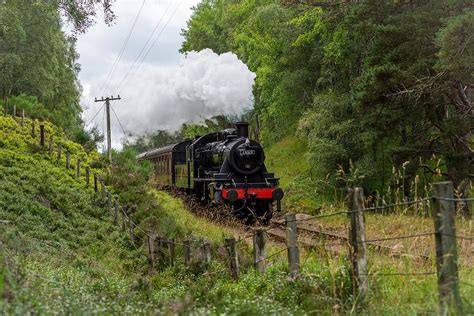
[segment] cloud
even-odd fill
[[[240,114],[253,105],[252,88],[255,76],[241,60],[234,53],[226,53],[219,55],[208,49],[197,52],[191,52],[184,56],[178,65],[160,65],[145,64],[119,92],[123,100],[114,102],[113,106],[125,129],[136,135],[159,129],[174,130],[178,129],[183,122],[195,121],[221,114]],[[93,93],[99,93],[98,87],[104,78],[96,78],[96,85],[92,84],[84,87],[83,97],[93,99]],[[86,112],[86,122],[91,119],[99,107],[98,104]],[[113,133],[120,131],[115,122]],[[125,69],[131,65],[124,64],[120,66]]]

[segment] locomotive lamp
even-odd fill
[[[280,188],[276,188],[278,189],[274,189],[272,193],[272,199],[275,201],[279,201],[283,199],[284,195],[283,190]]]

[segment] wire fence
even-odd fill
[[[294,214],[287,214],[284,223],[286,233],[284,237],[286,246],[269,255],[265,255],[266,235],[277,228],[272,226],[264,228],[253,228],[253,232],[244,236],[237,241],[233,238],[227,238],[222,249],[227,253],[223,263],[225,268],[204,273],[207,276],[229,271],[230,276],[238,282],[240,272],[239,255],[236,246],[252,239],[254,256],[253,263],[256,270],[263,273],[283,252],[287,252],[288,268],[293,275],[300,273],[299,245],[314,247],[325,247],[348,246],[349,257],[354,275],[354,285],[361,296],[368,295],[368,276],[380,277],[409,276],[424,276],[437,275],[440,292],[441,302],[448,301],[442,298],[446,296],[459,296],[459,290],[455,289],[461,284],[472,286],[469,282],[459,280],[458,273],[456,243],[458,239],[472,241],[474,237],[455,234],[455,203],[466,203],[474,201],[474,198],[454,198],[452,184],[445,182],[434,185],[436,194],[431,197],[371,207],[365,207],[363,192],[362,188],[355,188],[348,194],[349,205],[348,210],[299,218]],[[176,260],[176,246],[182,247],[184,256],[184,264],[189,267],[192,263],[192,254],[208,266],[211,261],[211,253],[209,242],[201,241],[199,247],[191,247],[192,238],[176,241],[145,230],[136,222],[107,187],[102,174],[94,173],[94,191],[97,196],[102,195],[98,204],[112,214],[113,224],[129,230],[130,242],[135,248],[140,248],[135,230],[143,234],[142,243],[148,250],[149,261],[152,268],[157,268],[166,263],[174,266]],[[369,272],[367,262],[367,246],[384,247],[383,242],[434,236],[436,246],[436,263],[437,271],[403,272],[392,273],[378,272]],[[365,233],[365,213],[384,210],[395,207],[407,207],[429,201],[434,210],[435,231],[424,232],[399,236],[379,237],[367,239]],[[343,240],[334,242],[301,243],[298,239],[298,224],[336,216],[345,216],[349,218],[350,227],[348,237],[330,236]],[[46,150],[44,125],[40,125],[40,147],[52,157],[53,143],[51,136],[48,150]],[[84,174],[86,186],[90,188],[90,166],[82,166],[86,170]],[[71,155],[67,152],[65,165],[68,171],[71,167]],[[76,178],[81,178],[81,162],[78,157]],[[457,284],[447,291],[443,281]],[[57,160],[61,161],[61,145],[57,145]],[[32,136],[36,138],[34,119],[32,125]],[[21,124],[24,129],[24,112],[23,110]],[[119,224],[119,212],[122,216]],[[102,185],[100,193],[98,184]]]

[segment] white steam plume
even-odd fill
[[[125,129],[136,135],[159,129],[176,130],[186,121],[197,121],[217,115],[224,114],[238,115],[253,105],[252,88],[255,76],[242,61],[240,61],[234,53],[226,53],[219,55],[208,49],[197,52],[190,52],[181,62],[179,66],[158,67],[154,66],[142,67],[140,72],[119,92],[123,100],[112,103]],[[86,112],[86,120],[92,117],[99,108],[99,103]],[[92,87],[85,87],[85,94],[93,95],[98,92]],[[116,121],[113,129],[119,131]],[[117,83],[122,78],[117,78]],[[127,65],[123,65],[125,70]]]

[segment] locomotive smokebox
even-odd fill
[[[248,129],[249,123],[247,122],[237,122],[236,125],[237,137],[239,138],[241,137],[248,138],[249,134],[249,127]]]

